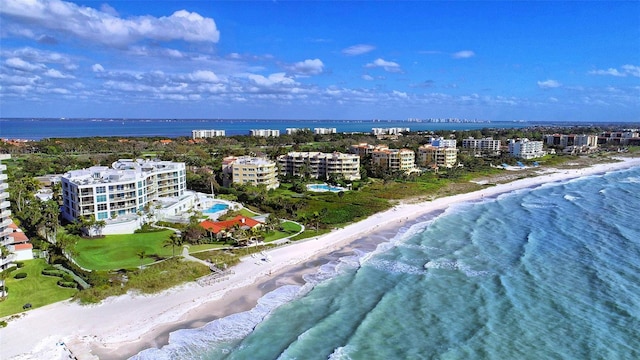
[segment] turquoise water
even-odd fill
[[[474,203],[461,204],[433,217],[426,216],[409,228],[400,228],[372,252],[356,250],[324,265],[316,274],[306,277],[307,285],[282,287],[266,295],[253,310],[215,321],[200,329],[173,332],[169,344],[160,350],[150,349],[136,356],[141,359],[525,359],[640,359],[640,188],[640,168],[630,170],[523,190]]]
[[[326,184],[310,184],[312,185],[307,185],[309,190],[316,191],[327,192],[325,191],[338,192],[345,191],[346,189],[341,187],[333,186]]]
[[[214,213],[225,210],[229,207],[227,206],[229,205],[221,203],[217,203],[215,204],[209,208],[203,211],[203,213]]]

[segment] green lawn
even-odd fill
[[[118,235],[108,235],[103,238],[97,239],[80,239],[74,248],[78,254],[75,258],[79,265],[85,268],[93,270],[109,270],[135,268],[141,266],[141,261],[137,253],[145,250],[146,256],[142,261],[143,264],[148,264],[162,258],[170,257],[172,254],[172,247],[163,247],[163,242],[170,237],[173,231],[167,230],[167,231]],[[183,249],[176,247],[176,255],[179,255]]]
[[[6,281],[6,285],[9,289],[9,295],[5,300],[0,302],[0,317],[18,313],[23,311],[22,306],[26,303],[31,303],[33,308],[39,307],[67,299],[72,297],[78,290],[60,287],[56,284],[60,277],[47,276],[41,275],[41,271],[48,266],[43,259],[32,260],[24,261],[25,266],[19,269],[14,270]],[[28,274],[26,278],[17,280],[12,277],[18,272],[24,272]]]
[[[297,223],[289,221],[283,221],[281,224],[283,231],[277,231],[271,232],[266,234],[264,241],[268,242],[284,238],[293,235],[297,233],[303,228]]]

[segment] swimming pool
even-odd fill
[[[228,208],[228,205],[224,203],[217,203],[215,204],[209,208],[203,211],[203,213],[214,213],[225,210]]]
[[[321,192],[325,192],[329,191],[334,192],[339,192],[348,190],[342,187],[334,186],[326,184],[311,184],[306,186],[309,191]]]

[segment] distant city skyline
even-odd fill
[[[0,117],[133,118],[180,118],[365,119],[450,118],[492,120],[617,122],[640,121],[640,1],[563,2],[365,1],[256,1],[252,2],[164,1],[92,1],[4,0],[0,6]]]

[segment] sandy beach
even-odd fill
[[[77,359],[119,359],[131,356],[145,348],[164,345],[168,332],[181,328],[192,328],[201,326],[215,319],[252,308],[260,296],[276,287],[291,283],[301,283],[301,274],[316,270],[307,264],[319,257],[344,248],[354,241],[381,231],[391,233],[395,229],[427,213],[444,210],[454,204],[497,196],[501,194],[551,183],[628,168],[640,166],[640,158],[624,158],[619,162],[603,164],[581,169],[541,169],[540,175],[484,188],[478,191],[417,203],[402,203],[386,211],[322,236],[275,248],[268,253],[271,261],[265,262],[252,257],[246,257],[226,276],[217,280],[193,282],[152,295],[129,294],[108,299],[97,305],[84,306],[74,302],[65,301],[29,311],[19,318],[10,321],[7,327],[0,329],[0,358],[5,359],[68,359],[71,352]]]

